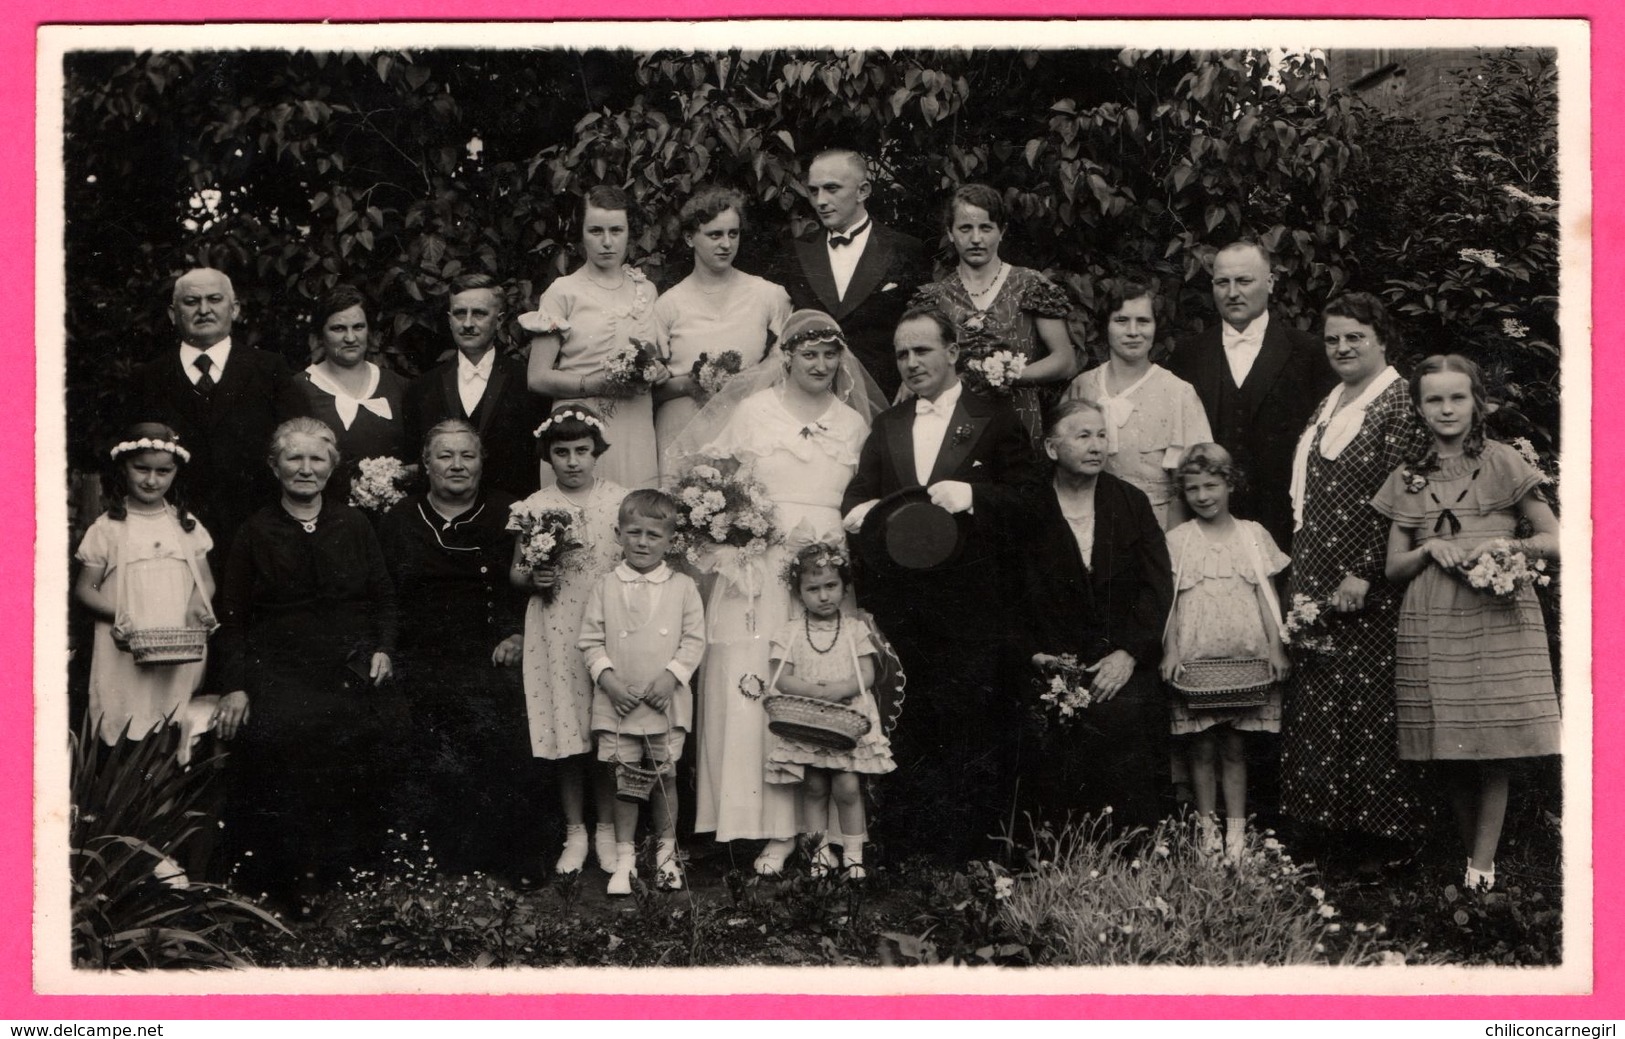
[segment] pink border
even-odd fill
[[[250,1018],[823,1017],[846,1018],[1191,1018],[1224,1017],[1342,1018],[1605,1019],[1625,1017],[1625,970],[1617,943],[1595,942],[1596,991],[1588,997],[948,997],[374,996],[51,997],[31,991],[32,766],[30,558],[21,549],[0,554],[0,608],[8,619],[0,661],[0,727],[10,751],[0,761],[0,1016],[22,1020]],[[1607,242],[1625,233],[1618,196],[1625,189],[1619,111],[1625,103],[1625,68],[1613,46],[1625,44],[1625,17],[1607,0],[1356,0],[1164,2],[1125,0],[1102,6],[1028,0],[997,13],[1004,17],[1413,17],[1419,14],[1484,18],[1582,17],[1591,21],[1595,232]],[[29,271],[33,248],[34,30],[45,23],[144,21],[219,22],[227,11],[216,3],[180,0],[157,7],[132,0],[12,0],[0,16],[0,117],[13,159],[0,168],[0,189],[7,206],[7,246],[17,271]],[[821,0],[813,8],[772,0],[673,0],[662,4],[568,0],[541,6],[516,0],[474,0],[457,6],[461,20],[556,19],[768,17],[937,17],[994,14],[985,0]],[[1625,839],[1615,836],[1622,813],[1605,793],[1625,786],[1625,760],[1599,750],[1595,768],[1597,935],[1608,935],[1624,916],[1608,893],[1621,891],[1625,873],[1609,852],[1625,852]],[[230,19],[366,21],[443,18],[444,0],[333,0],[325,5],[302,0],[252,0],[232,6]],[[0,485],[31,485],[32,457],[19,446],[33,442],[31,343],[15,322],[9,357],[13,401],[0,412],[0,436],[19,447],[0,456]],[[1595,676],[1606,676],[1625,664],[1620,641],[1601,637],[1618,623],[1625,595],[1598,594],[1594,602]],[[1611,507],[1625,499],[1618,486],[1606,480],[1594,488],[1595,544],[1615,546],[1625,532]],[[1625,384],[1621,360],[1605,345],[1595,351],[1594,399],[1600,403]],[[1624,309],[1616,292],[1597,291],[1595,343],[1617,343]],[[1625,723],[1625,709],[1596,682],[1595,731],[1601,739]],[[27,274],[7,279],[0,291],[9,312],[33,315],[33,284]],[[1595,287],[1625,284],[1620,251],[1600,249],[1595,256]],[[35,532],[32,515],[14,512],[4,520],[5,543],[30,546]],[[1599,552],[1595,584],[1618,571],[1615,552]],[[1599,430],[1621,430],[1617,414],[1593,411]],[[1593,436],[1599,458],[1611,438]]]

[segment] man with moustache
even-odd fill
[[[263,506],[277,500],[278,486],[265,462],[272,433],[282,421],[310,413],[287,362],[277,354],[232,342],[232,329],[241,312],[231,280],[219,270],[198,267],[178,277],[173,288],[170,314],[181,340],[179,347],[135,369],[122,427],[141,421],[162,421],[176,430],[193,454],[186,468],[186,502],[214,539],[209,561],[217,574],[223,572],[233,538],[243,521]]]
[[[1291,466],[1297,439],[1317,406],[1337,380],[1317,339],[1268,309],[1274,279],[1268,254],[1257,242],[1239,241],[1219,250],[1212,264],[1212,293],[1221,324],[1180,342],[1166,363],[1169,370],[1194,386],[1207,414],[1215,441],[1226,448],[1244,473],[1246,486],[1231,498],[1232,514],[1261,523],[1282,548],[1290,544],[1294,524],[1289,493]]]
[[[901,382],[892,353],[892,336],[915,288],[929,277],[925,249],[919,240],[873,221],[865,206],[872,189],[865,158],[853,150],[838,148],[817,153],[807,170],[807,191],[822,227],[796,239],[772,278],[787,288],[794,308],[822,310],[835,318],[853,352],[890,400],[896,395]]]
[[[547,416],[547,400],[528,391],[524,362],[500,357],[494,343],[506,313],[501,288],[492,276],[473,272],[453,281],[448,303],[448,324],[457,355],[429,369],[412,382],[405,395],[405,422],[410,444],[419,449],[428,430],[445,419],[462,419],[474,427],[485,446],[484,482],[519,501],[539,488],[539,466],[533,432]]]
[[[859,576],[858,597],[895,645],[908,678],[906,707],[892,737],[897,770],[884,782],[882,835],[895,861],[918,852],[952,864],[997,853],[998,843],[988,840],[1008,824],[1019,759],[1019,708],[1006,687],[1016,559],[1012,535],[1037,468],[1023,427],[1010,403],[968,391],[954,367],[959,354],[953,323],[938,310],[907,310],[895,332],[896,368],[914,397],[879,414],[861,451],[858,467],[843,499],[844,528],[857,534],[880,500],[905,489],[925,487],[932,503],[951,514],[958,529],[958,551],[938,568],[867,570]]]

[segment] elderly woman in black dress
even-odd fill
[[[403,810],[409,827],[424,830],[439,863],[452,872],[484,871],[507,872],[513,868],[514,835],[537,827],[520,825],[518,811],[531,765],[518,665],[521,661],[524,599],[507,581],[514,534],[505,529],[512,499],[501,491],[482,489],[483,446],[475,430],[465,420],[443,420],[428,431],[421,455],[429,489],[400,503],[381,519],[379,536],[401,600],[400,680],[411,705],[413,735],[408,744]]]
[[[1091,703],[1067,728],[1051,726],[1038,794],[1040,812],[1057,818],[1068,811],[1100,812],[1110,805],[1114,826],[1153,825],[1160,816],[1159,785],[1167,763],[1168,712],[1158,675],[1162,632],[1173,597],[1171,565],[1164,535],[1146,494],[1103,470],[1108,454],[1107,420],[1101,406],[1087,399],[1070,399],[1054,408],[1045,431],[1044,448],[1053,465],[1053,478],[1033,495],[1032,529],[1025,534],[1022,598],[1029,618],[1020,630],[1023,652],[1036,668],[1065,653],[1092,668]]]
[[[384,774],[387,705],[396,633],[396,596],[370,523],[356,510],[324,500],[324,488],[340,460],[333,431],[315,418],[298,418],[282,423],[274,432],[268,461],[282,487],[280,501],[259,511],[242,526],[232,546],[223,586],[221,640],[223,695],[217,717],[220,736],[233,742],[236,779],[228,836],[238,851],[243,889],[304,900],[373,856],[378,848],[387,783]]]

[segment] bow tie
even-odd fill
[[[858,235],[862,234],[869,226],[871,221],[867,219],[847,233],[831,233],[828,239],[829,248],[837,248],[852,244]]]
[[[1226,325],[1223,331],[1222,344],[1227,349],[1234,348],[1258,346],[1262,343],[1262,334],[1250,329],[1244,332],[1234,330],[1231,326]]]
[[[465,383],[488,381],[488,373],[484,372],[477,368],[472,367],[461,370],[461,380]]]
[[[916,416],[939,415],[945,417],[951,416],[953,408],[946,402],[935,402],[920,398],[916,398]]]

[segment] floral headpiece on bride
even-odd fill
[[[847,346],[845,336],[833,318],[821,311],[803,308],[792,313],[786,320],[781,333],[780,348],[787,354],[809,343],[836,343],[844,350]]]

